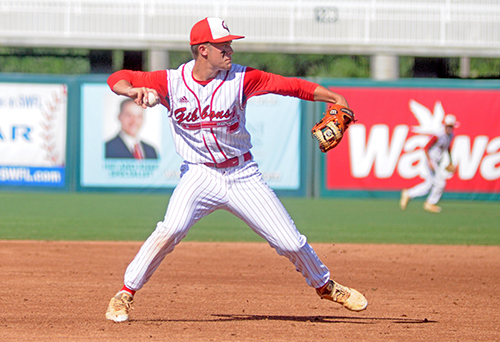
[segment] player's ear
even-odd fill
[[[209,49],[209,43],[202,43],[204,44],[199,44],[198,49],[199,55],[205,57],[207,57]]]

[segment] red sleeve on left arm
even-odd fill
[[[117,82],[121,80],[125,80],[129,82],[133,87],[145,87],[155,89],[158,93],[161,99],[161,103],[169,109],[170,105],[168,102],[168,95],[167,70],[160,70],[151,72],[147,72],[126,70],[120,70],[110,75],[107,80],[108,86],[112,89]]]
[[[429,141],[424,148],[427,152],[437,141],[437,136],[435,136],[433,135]]]
[[[247,67],[244,80],[244,100],[245,102],[251,97],[270,93],[295,97],[305,100],[312,101],[314,100],[314,92],[318,85],[312,82],[297,78],[285,77],[278,75]]]
[[[108,77],[107,82],[107,83],[111,90],[113,90],[114,85],[119,81],[121,80],[125,80],[132,84],[133,75],[133,71],[129,70],[120,70],[113,73]]]

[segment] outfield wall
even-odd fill
[[[444,198],[500,200],[500,80],[460,80],[414,79],[385,82],[366,80],[345,80],[321,79],[316,81],[344,95],[360,120],[350,128],[342,143],[326,155],[319,152],[316,141],[311,137],[310,128],[322,115],[324,104],[301,101],[293,98],[270,95],[252,98],[247,107],[247,126],[252,135],[253,153],[267,182],[279,195],[337,197],[397,197],[401,189],[419,183],[426,171],[422,147],[445,114],[454,113],[462,125],[455,130],[455,140],[452,146],[452,159],[458,166],[458,172],[450,177]],[[165,108],[157,107],[144,111],[145,122],[140,131],[141,138],[156,149],[157,158],[140,161],[129,159],[105,158],[105,143],[115,136],[121,127],[117,119],[119,104],[125,98],[114,95],[106,85],[106,75],[72,76],[45,76],[6,74],[0,76],[0,190],[81,191],[118,191],[171,192],[179,180],[178,167],[182,159],[175,153]]]
[[[359,80],[339,81],[331,80],[323,84],[341,93],[348,99],[350,105],[358,115],[359,121],[349,129],[348,140],[326,156],[322,161],[320,178],[323,182],[318,189],[322,196],[332,196],[345,195],[346,191],[366,192],[370,197],[379,192],[399,192],[403,188],[408,188],[422,181],[428,171],[426,165],[423,149],[429,139],[429,135],[436,131],[446,114],[455,114],[460,125],[454,131],[455,136],[451,150],[451,158],[458,171],[454,174],[449,174],[444,198],[498,199],[500,191],[500,90],[498,81],[421,79],[414,79],[389,82],[370,82]]]

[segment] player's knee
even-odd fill
[[[178,227],[168,225],[163,221],[159,222],[158,222],[154,233],[158,236],[161,236],[163,239],[168,240],[174,240],[176,244],[177,243],[188,233],[180,227]]]
[[[281,241],[277,247],[276,248],[280,254],[287,255],[300,253],[301,251],[307,243],[307,240],[305,236],[301,235],[300,235],[296,238],[292,239],[288,239],[285,241]]]
[[[164,221],[161,221],[157,223],[155,231],[156,232],[160,234],[166,234],[169,230],[167,226],[168,225],[165,225]]]

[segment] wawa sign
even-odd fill
[[[423,149],[432,133],[438,128],[446,114],[454,114],[460,124],[455,130],[451,151],[453,164],[457,166],[457,172],[453,175],[449,175],[446,191],[494,193],[500,192],[500,89],[387,88],[331,87],[331,89],[345,96],[358,121],[350,127],[342,143],[326,155],[326,190],[340,189],[345,190],[391,191],[409,187],[421,182],[427,171],[425,156]]]

